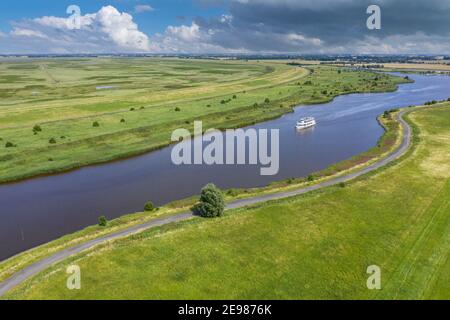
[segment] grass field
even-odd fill
[[[205,131],[209,126],[221,129],[238,127],[273,118],[290,111],[293,105],[300,103],[319,103],[327,101],[338,95],[355,92],[377,92],[394,90],[397,84],[407,80],[400,78],[366,72],[354,72],[331,67],[311,66],[309,70],[277,62],[164,59],[97,58],[99,59],[0,60],[0,183],[43,174],[48,174],[137,154],[156,149],[168,144],[173,130],[187,125],[196,120],[203,120]]]
[[[404,159],[367,177],[342,187],[333,187],[305,195],[229,212],[224,218],[211,220],[198,219],[149,231],[96,248],[57,265],[13,291],[5,298],[20,299],[110,299],[123,298],[146,299],[202,299],[206,298],[273,299],[446,299],[450,298],[450,145],[450,104],[438,108],[417,110],[409,116],[415,127],[415,147]],[[70,263],[77,263],[82,269],[82,289],[78,291],[67,291],[65,268]],[[367,267],[374,264],[380,266],[382,273],[382,291],[371,291],[366,288]]]

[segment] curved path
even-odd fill
[[[192,212],[185,212],[165,218],[158,219],[142,224],[98,238],[89,241],[58,252],[33,264],[14,274],[6,280],[0,283],[0,297],[23,282],[54,264],[60,262],[69,257],[107,241],[111,241],[121,238],[149,229],[176,222],[184,221],[193,217]],[[273,200],[281,199],[303,194],[316,190],[352,180],[363,175],[380,168],[392,162],[407,152],[411,143],[412,133],[411,128],[403,118],[406,109],[398,113],[397,118],[403,129],[403,139],[401,145],[393,153],[379,161],[353,173],[328,180],[315,185],[301,188],[296,190],[267,195],[246,199],[238,200],[227,205],[227,209],[234,209],[265,202]]]

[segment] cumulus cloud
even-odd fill
[[[48,16],[14,22],[12,30],[0,44],[0,52],[16,52],[37,53],[46,52],[51,53],[60,52],[75,53],[106,52],[151,52],[151,47],[148,36],[140,30],[130,14],[124,12],[120,12],[112,6],[105,6],[95,13],[81,15],[79,19],[79,28],[73,29],[73,19],[66,17],[60,17]]]

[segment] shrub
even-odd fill
[[[56,139],[54,138],[50,138],[49,141],[50,144],[56,144]]]
[[[105,216],[101,216],[100,218],[99,216],[99,226],[104,227],[106,227],[108,223],[107,218]]]
[[[96,121],[94,122],[93,122],[92,126],[95,127],[99,127],[100,126],[98,122]]]
[[[182,110],[178,107],[176,107],[175,110],[175,112],[179,112]]]
[[[233,95],[233,99],[237,99],[237,96],[235,95]]]
[[[311,182],[315,180],[315,177],[313,175],[309,175],[307,178],[308,181]]]
[[[270,99],[268,98],[266,98],[265,101],[265,103],[270,103]]]
[[[340,184],[339,182],[339,187],[344,188],[346,187],[346,183],[345,182],[341,182]]]
[[[257,107],[260,105],[258,103],[253,103],[255,104],[252,106]]]
[[[41,132],[42,130],[42,129],[39,125],[35,125],[33,128],[33,132],[38,133],[36,132]]]
[[[210,108],[212,106],[209,104],[205,106],[208,108]]]
[[[5,147],[7,148],[11,148],[16,146],[11,142],[6,142]]]
[[[145,204],[144,210],[148,212],[150,211],[154,211],[155,208],[153,203],[151,202],[149,202]]]
[[[142,106],[141,105],[140,110],[144,110],[146,108]]]
[[[238,195],[239,194],[238,190],[234,189],[230,189],[225,193],[228,195],[233,197]]]
[[[130,108],[130,111],[135,111],[135,108]]]
[[[219,217],[223,215],[225,209],[225,205],[223,195],[220,189],[219,189],[213,184],[209,184],[202,189],[200,198],[200,202],[196,209],[201,216],[207,218]]]
[[[121,119],[120,122],[121,123],[125,123],[126,122],[125,119]]]

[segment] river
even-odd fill
[[[372,94],[356,94],[340,96],[330,103],[297,107],[294,112],[277,119],[252,126],[252,128],[280,129],[280,170],[276,176],[260,176],[260,166],[176,166],[172,164],[171,157],[172,146],[150,153],[121,161],[83,168],[72,172],[29,180],[0,186],[0,260],[96,223],[99,216],[105,215],[109,220],[128,213],[141,211],[148,200],[160,205],[197,194],[206,183],[213,182],[222,188],[240,188],[264,186],[271,182],[294,177],[303,177],[368,150],[375,146],[384,131],[375,119],[386,110],[421,104],[431,100],[440,100],[450,98],[450,76],[409,75],[416,83],[401,85],[396,92]],[[305,116],[314,116],[318,123],[317,127],[299,133],[294,128],[296,121]]]

